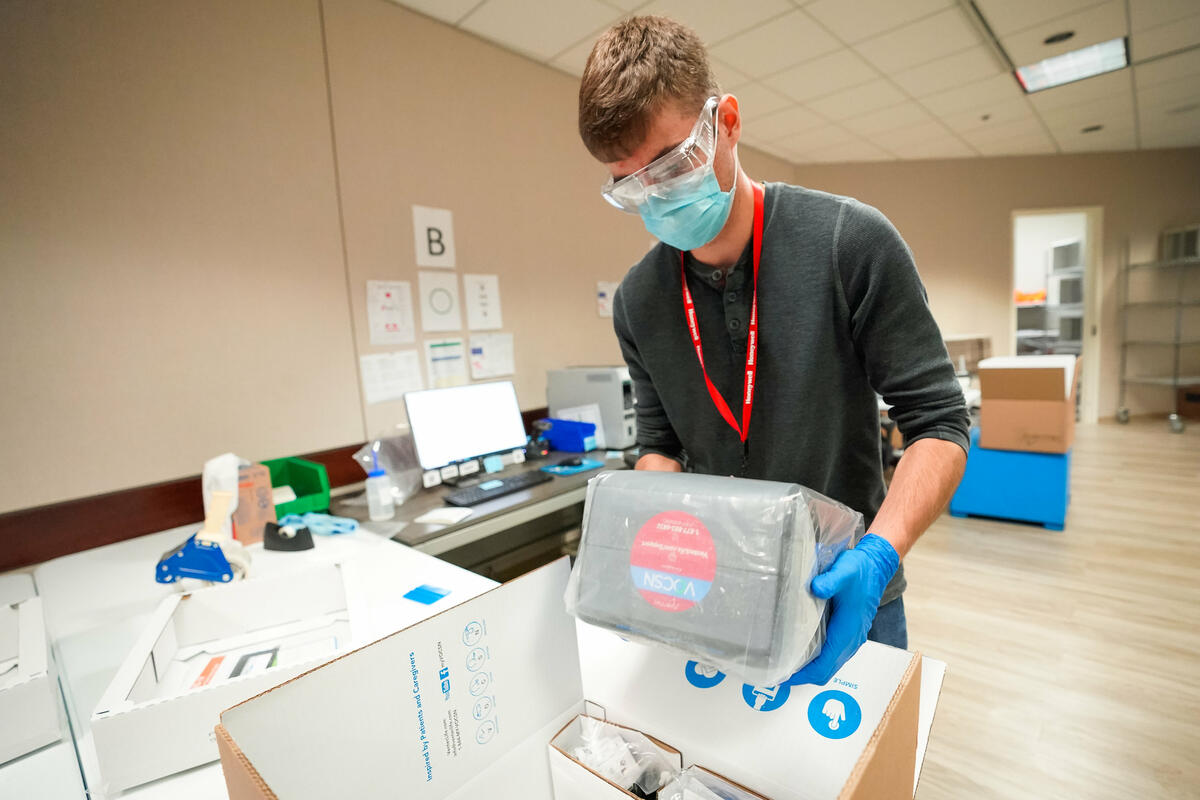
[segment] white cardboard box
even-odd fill
[[[582,715],[574,718],[552,738],[548,745],[548,754],[554,800],[625,800],[638,797],[626,788],[601,775],[582,764],[570,755],[571,749],[580,743],[580,723],[585,720]],[[682,769],[682,755],[667,743],[658,742],[647,736],[650,746],[655,749],[665,762],[677,771]],[[624,766],[632,766],[633,760],[626,754]]]
[[[827,687],[803,686],[777,690],[748,688],[731,678],[717,680],[693,669],[671,652],[627,642],[586,625],[579,625],[564,611],[563,596],[570,567],[566,558],[360,649],[223,712],[216,734],[231,800],[399,797],[549,800],[552,796],[546,745],[567,722],[583,711],[637,729],[680,750],[686,763],[698,763],[775,800],[911,798],[944,664],[926,660],[935,678],[922,700],[922,657],[868,642]],[[838,739],[819,735],[816,724],[828,727],[838,717]]]
[[[36,594],[31,576],[23,573],[0,577],[0,722],[0,764],[4,763],[60,740],[62,735],[62,714],[56,675],[52,667],[40,599]]]

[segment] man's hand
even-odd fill
[[[672,472],[682,472],[682,466],[679,462],[671,458],[655,453],[647,453],[639,458],[634,469],[641,470]]]
[[[841,553],[828,570],[812,579],[811,590],[816,597],[831,600],[831,611],[824,644],[820,654],[786,681],[790,685],[811,683],[825,685],[866,640],[884,590],[899,566],[899,557],[894,547],[886,540],[876,534],[867,534],[855,547]]]

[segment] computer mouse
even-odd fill
[[[583,460],[579,457],[572,457],[558,462],[558,466],[569,467],[577,467],[583,465]]]

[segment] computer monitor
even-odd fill
[[[513,384],[508,380],[405,393],[404,397],[409,423],[420,463],[423,469],[429,470],[484,455],[522,448],[526,443],[526,436]]]

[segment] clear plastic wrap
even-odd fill
[[[659,795],[659,800],[763,800],[762,796],[750,791],[715,774],[696,766],[692,766],[684,770],[664,786]]]
[[[422,473],[411,434],[405,433],[388,436],[380,436],[368,442],[354,454],[354,458],[368,475],[376,466],[384,469],[390,479],[394,505],[399,506],[422,489]],[[362,501],[365,505],[366,500],[365,495]]]
[[[661,645],[759,686],[776,686],[813,658],[823,645],[825,601],[814,597],[808,589],[812,577],[828,567],[837,555],[863,535],[863,519],[860,513],[800,485],[703,475],[641,471],[602,472],[589,483],[580,546],[565,596],[568,612],[582,620],[615,631],[628,638]]]
[[[679,774],[679,770],[664,758],[660,750],[644,734],[590,717],[581,716],[576,719],[578,726],[570,725],[553,743],[578,763],[616,785],[644,797],[652,797],[666,784]]]

